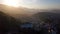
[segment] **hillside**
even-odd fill
[[[45,22],[48,18],[49,20],[56,22],[56,24],[60,18],[60,14],[57,13],[52,13],[52,12],[40,12],[33,15],[32,15],[32,17],[30,21],[34,23],[42,23],[42,22]],[[56,22],[57,21],[57,22]]]
[[[18,26],[18,21],[14,18],[13,17],[6,14],[1,11],[0,12],[0,31],[3,32],[9,31],[12,30],[13,32],[14,28],[15,30],[19,30],[15,28],[20,28]],[[21,23],[20,21],[19,23]]]

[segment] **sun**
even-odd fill
[[[19,6],[19,2],[16,0],[4,0],[3,4],[10,6],[17,7]]]

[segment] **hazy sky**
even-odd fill
[[[20,6],[29,7],[29,8],[33,8],[46,9],[60,9],[60,0],[18,0]],[[3,3],[4,0],[0,0],[0,3]]]

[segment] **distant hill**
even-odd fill
[[[28,15],[35,13],[37,11],[34,11],[31,9],[23,7],[14,7],[1,4],[0,5],[0,10],[5,11],[3,12],[7,13],[11,15],[13,15],[20,14],[18,15],[23,14],[27,14],[25,15],[30,14]]]
[[[60,19],[60,14],[56,13],[48,12],[40,12],[38,13],[37,13],[33,15],[32,16],[31,22],[36,23],[41,23],[47,21],[48,21],[48,19],[52,21],[53,22],[58,23]]]

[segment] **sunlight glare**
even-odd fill
[[[4,0],[3,4],[10,6],[17,7],[19,6],[19,2],[16,0]]]

